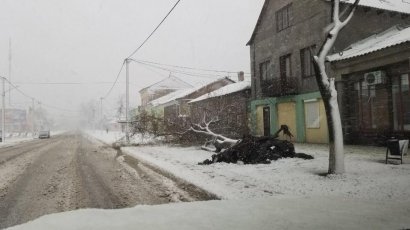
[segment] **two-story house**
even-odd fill
[[[194,99],[211,92],[221,88],[227,85],[235,83],[234,81],[227,77],[211,80],[204,84],[186,89],[182,89],[168,94],[164,96],[152,101],[148,103],[147,107],[150,107],[151,113],[155,113],[157,117],[162,118],[165,123],[165,128],[169,131],[179,131],[184,130],[189,128],[190,124],[190,113],[189,102]]]
[[[142,89],[139,91],[141,99],[141,106],[144,107],[150,102],[161,97],[178,90],[192,88],[193,86],[186,82],[172,75],[170,75],[170,76],[162,80]]]
[[[275,132],[281,124],[289,125],[291,131],[294,135],[294,141],[317,143],[326,143],[328,139],[328,133],[323,102],[318,91],[312,63],[312,55],[323,42],[327,25],[331,23],[331,2],[326,0],[266,0],[248,45],[250,46],[251,67],[252,73],[251,129],[253,135],[269,135]],[[408,14],[410,4],[403,0],[391,1],[362,0],[352,20],[340,34],[334,48],[333,53],[339,53],[351,44],[372,35],[383,31],[395,25],[408,25],[410,21]],[[342,8],[354,2],[350,1],[342,1]]]

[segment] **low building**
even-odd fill
[[[148,103],[148,107],[150,107],[151,113],[155,113],[157,117],[163,117],[165,124],[166,130],[178,130],[183,129],[188,127],[190,123],[189,121],[190,113],[188,102],[203,95],[216,90],[227,85],[234,83],[234,81],[226,77],[219,79],[215,80],[204,85],[199,86],[188,89],[184,89],[176,91],[165,96]]]
[[[30,127],[29,126],[29,121],[27,118],[27,114],[26,110],[20,109],[6,109],[5,112],[5,128],[7,133],[15,133],[28,132]],[[0,108],[0,122],[2,119],[2,113]]]
[[[169,77],[158,82],[154,84],[144,88],[139,91],[141,99],[141,106],[144,107],[150,102],[161,97],[166,95],[172,92],[179,91],[177,90],[192,88],[193,86],[182,80],[174,76],[170,75]]]
[[[200,123],[205,118],[208,122],[212,119],[217,119],[218,121],[211,126],[212,130],[216,133],[232,138],[240,138],[244,135],[249,134],[248,120],[249,114],[248,104],[251,97],[251,81],[239,81],[239,82],[228,85],[199,97],[189,102],[191,113],[191,122],[196,123]]]
[[[362,144],[379,143],[392,136],[405,139],[410,139],[410,27],[395,26],[387,30],[354,43],[341,52],[328,57],[333,73],[336,78],[341,114],[344,130],[344,136],[346,143],[355,144]]]

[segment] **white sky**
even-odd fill
[[[82,102],[97,100],[108,92],[121,66],[122,61],[135,50],[155,27],[175,3],[177,0],[65,0],[1,0],[0,15],[0,75],[8,77],[9,38],[12,42],[12,72],[11,81],[28,94],[37,98],[45,104],[77,111]],[[167,20],[147,44],[133,58],[154,61],[168,64],[188,66],[198,68],[214,69],[250,72],[249,49],[246,44],[250,37],[264,0],[182,0]],[[139,103],[138,90],[166,77],[169,73],[158,70],[154,71],[135,63],[131,67],[131,105],[135,107]],[[115,108],[114,102],[125,92],[125,70],[120,78],[119,83],[104,103],[104,108]],[[11,102],[21,108],[26,108],[31,104],[30,100],[21,96],[14,90],[11,95]],[[72,82],[81,82],[87,84],[65,85],[29,84],[28,83],[51,83]],[[61,115],[62,111],[47,109],[51,113]],[[187,77],[180,74],[181,78]]]

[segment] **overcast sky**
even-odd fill
[[[176,0],[20,0],[1,0],[0,9],[0,76],[9,77],[9,39],[12,45],[12,68],[11,81],[27,94],[35,97],[46,105],[72,110],[78,110],[79,104],[105,96],[114,81],[124,59],[130,55],[150,33],[175,3]],[[199,68],[250,72],[249,49],[246,44],[250,37],[263,4],[263,0],[182,0],[167,20],[139,52],[132,57],[136,59],[148,60],[167,64],[187,66]],[[136,106],[139,102],[138,91],[147,86],[168,76],[168,72],[134,63],[130,65],[131,97],[131,105]],[[115,103],[125,90],[125,70],[113,91],[104,101],[104,108],[108,110],[115,107]],[[31,101],[14,90],[11,95],[11,102],[13,106],[27,109]],[[47,108],[51,114],[63,114],[63,111]],[[176,75],[183,79],[190,76]],[[50,84],[52,83],[71,83],[69,84]]]

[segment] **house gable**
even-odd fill
[[[141,98],[141,104],[142,106],[146,106],[149,102],[159,98],[168,94],[175,91],[183,89],[192,88],[193,86],[180,79],[176,77],[171,75],[171,76],[145,88],[144,88],[139,91]]]

